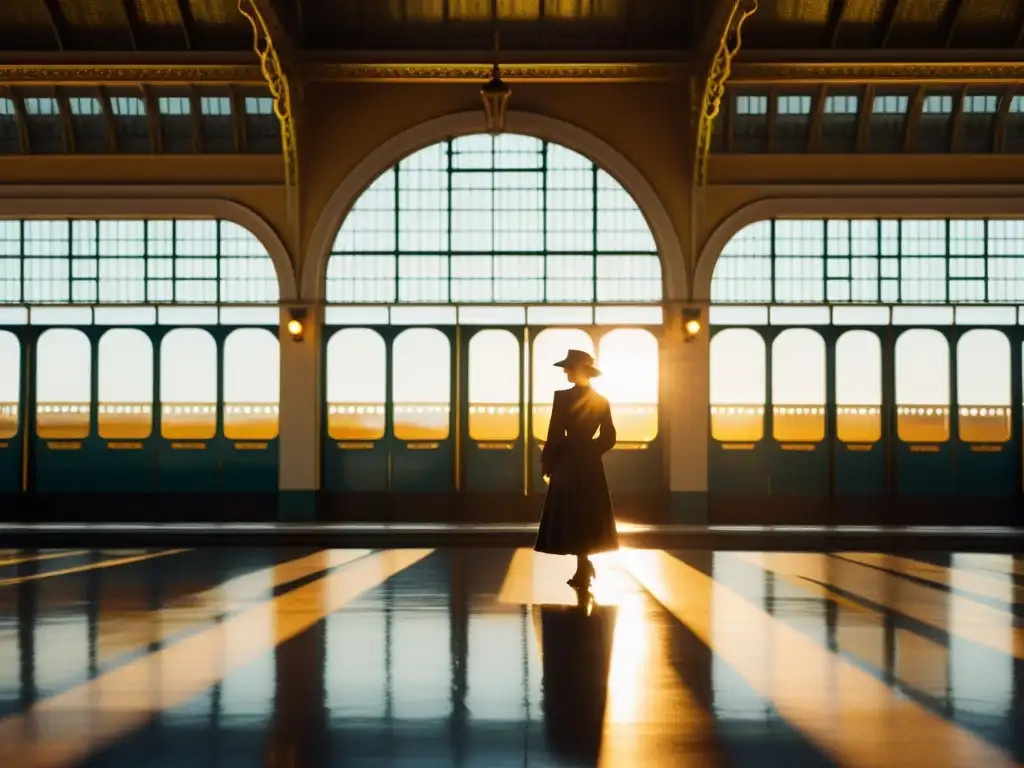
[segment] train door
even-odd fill
[[[956,385],[956,417],[957,431],[955,445],[956,491],[959,497],[991,500],[1012,498],[1020,492],[1019,429],[1013,422],[1012,394],[1016,370],[1018,377],[1021,368],[1019,343],[1012,345],[1004,329],[958,327],[955,337]]]
[[[24,360],[28,350],[16,334],[9,330],[0,329],[0,498],[23,491],[23,478],[25,454],[25,420],[27,379],[24,375]],[[4,504],[4,509],[13,509],[13,504]]]
[[[398,498],[387,499],[387,494],[449,494],[455,489],[455,455],[454,400],[456,333],[454,328],[384,326],[330,328],[326,335],[326,422],[323,461],[323,488],[328,494],[340,496],[345,515],[358,511],[380,516],[381,504],[402,502]]]
[[[835,430],[831,438],[833,442],[833,492],[841,510],[847,501],[855,502],[859,509],[870,499],[881,500],[888,491],[887,466],[887,435],[891,434],[890,411],[882,405],[892,400],[883,396],[883,368],[887,366],[891,376],[891,346],[876,328],[849,328],[835,329],[834,353],[832,357],[834,390]]]
[[[766,407],[768,401],[768,358],[764,330],[752,327],[722,327],[711,329],[710,352],[710,402],[709,491],[715,503],[716,514],[728,518],[740,512],[744,504],[766,497],[770,489],[769,450],[766,437],[770,416]]]
[[[768,444],[768,456],[770,492],[773,496],[825,502],[830,494],[830,444],[826,438],[828,430],[828,355],[825,340],[819,330],[808,328],[788,328],[781,331],[773,328],[769,361],[771,439]]]
[[[523,497],[525,493],[525,443],[524,414],[527,394],[524,352],[526,348],[525,327],[483,328],[468,326],[462,328],[458,371],[460,398],[460,491],[469,495],[485,494],[493,499],[497,497]]]
[[[894,441],[896,489],[899,496],[911,499],[949,497],[955,494],[955,448],[951,436],[956,434],[956,416],[951,342],[952,330],[948,327],[918,327],[896,330],[894,347],[896,430]]]

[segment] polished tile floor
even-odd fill
[[[75,766],[279,766],[319,768],[329,766],[684,766],[1018,766],[1024,762],[1024,556],[930,552],[926,554],[705,552],[629,548],[600,558],[592,599],[580,603],[565,583],[573,562],[520,549],[288,550],[284,549],[0,550],[0,764],[3,768]]]

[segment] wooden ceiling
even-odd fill
[[[1005,57],[1024,47],[1024,0],[760,0],[760,9],[744,29],[744,51],[785,51],[808,56],[885,57],[898,50],[908,59],[957,56],[979,61],[995,50]],[[251,29],[238,10],[236,0],[1,0],[0,5],[0,59],[54,52],[136,52],[148,54],[176,52],[242,53],[251,49]],[[492,0],[259,0],[272,8],[298,49],[319,52],[391,53],[394,60],[415,60],[416,55],[489,51],[492,38]],[[503,49],[546,54],[545,61],[557,61],[564,52],[636,52],[642,59],[683,58],[702,38],[715,0],[496,0]]]

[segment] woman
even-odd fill
[[[589,380],[601,375],[591,355],[579,350],[569,350],[567,357],[554,365],[563,368],[573,388],[555,392],[547,439],[541,455],[542,474],[550,480],[535,548],[538,552],[577,556],[577,570],[568,583],[575,589],[587,589],[595,575],[595,569],[588,558],[590,554],[615,550],[618,546],[615,520],[602,461],[603,454],[612,449],[617,441],[608,400],[592,390]]]

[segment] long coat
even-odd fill
[[[615,520],[602,460],[603,454],[615,447],[616,433],[608,400],[589,388],[577,387],[556,392],[546,441],[541,458],[543,474],[550,478],[535,549],[540,553],[584,555],[618,549]]]

